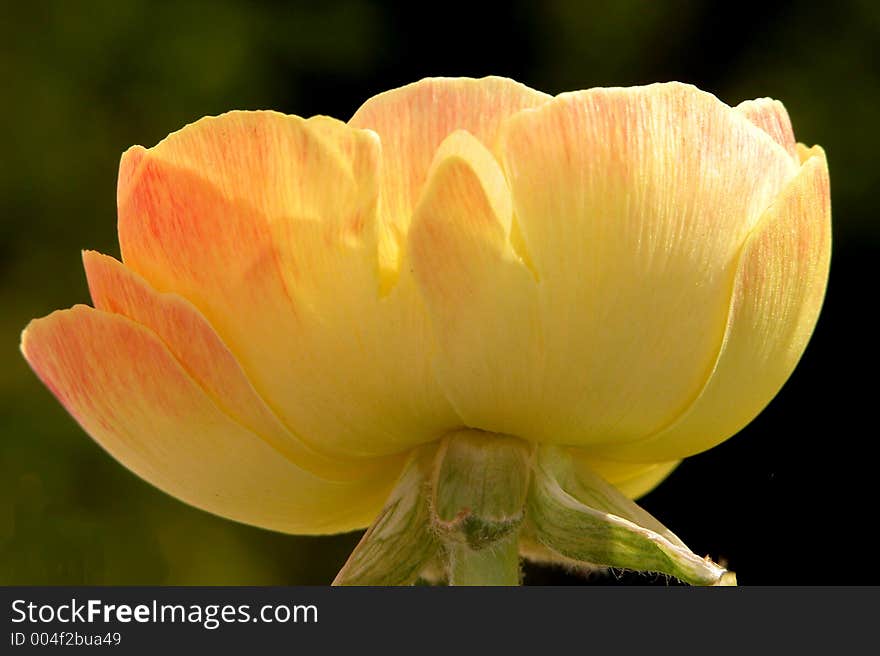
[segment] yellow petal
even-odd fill
[[[311,449],[283,425],[256,392],[236,359],[200,312],[190,303],[176,294],[156,292],[145,280],[113,258],[93,251],[84,251],[83,259],[92,298],[97,309],[121,314],[153,331],[191,376],[231,418],[262,437],[281,453],[303,468],[325,478],[342,479],[363,477],[375,465],[370,461],[343,461],[329,458]]]
[[[382,222],[380,249],[382,266],[392,278],[396,276],[401,246],[406,238],[412,211],[419,197],[436,150],[448,135],[459,129],[469,132],[490,149],[495,145],[500,125],[510,115],[523,109],[539,105],[549,100],[549,96],[509,79],[498,77],[486,77],[481,79],[461,78],[430,78],[374,96],[363,104],[348,123],[354,127],[371,129],[379,134],[382,144],[382,170],[380,200],[380,215]]]
[[[33,321],[22,335],[22,351],[36,373],[82,426],[107,451],[135,473],[166,492],[197,507],[231,519],[285,532],[318,534],[344,531],[367,525],[381,506],[399,472],[398,465],[351,482],[331,482],[304,471],[267,442],[225,414],[186,372],[154,333],[122,316],[80,306]]]
[[[572,457],[572,461],[576,467],[595,473],[614,486],[629,498],[636,499],[648,493],[658,485],[680,464],[680,460],[656,463],[640,463],[624,462],[604,459],[597,457],[591,452],[581,449],[572,448],[568,450]]]
[[[608,457],[644,462],[684,457],[711,448],[742,429],[769,403],[792,373],[812,333],[823,301],[829,271],[831,235],[829,182],[826,158],[821,148],[815,146],[798,175],[766,212],[742,251],[731,301],[724,340],[712,374],[698,398],[679,419],[650,439],[607,450]]]
[[[680,459],[676,461],[654,464],[629,478],[618,481],[614,485],[626,496],[631,499],[638,499],[652,491],[674,471],[680,463]]]
[[[376,244],[375,205],[379,144],[375,134],[323,117],[307,120],[270,112],[238,112],[200,121],[170,136],[152,150],[132,149],[124,156],[120,171],[119,230],[124,262],[160,292],[175,292],[195,304],[236,357],[254,387],[279,418],[313,450],[338,457],[387,455],[434,439],[459,422],[433,378],[430,368],[430,337],[426,318],[411,289],[403,287],[380,299]]]
[[[762,129],[769,135],[791,155],[795,162],[800,163],[798,156],[794,134],[790,119],[784,106],[780,101],[768,98],[744,101],[734,108],[744,115],[754,124]]]
[[[509,192],[499,165],[483,144],[466,132],[456,132],[444,141],[439,149],[423,195],[415,211],[409,237],[410,264],[429,312],[438,342],[438,352],[435,362],[438,379],[465,425],[489,431],[528,436],[544,418],[533,412],[533,397],[539,393],[535,368],[541,364],[536,356],[522,366],[524,359],[537,354],[540,325],[535,321],[537,289],[534,279],[507,241],[511,230],[512,207]]]
[[[674,83],[624,89],[600,89],[564,94],[538,108],[511,116],[502,135],[501,152],[525,246],[538,276],[542,343],[542,365],[534,370],[542,393],[524,399],[529,411],[542,419],[535,433],[520,436],[538,441],[577,445],[619,443],[649,435],[679,415],[700,390],[710,372],[724,332],[730,290],[740,249],[760,216],[798,169],[787,153],[764,132],[714,97],[687,85]],[[500,380],[519,367],[532,367],[533,354],[514,353],[506,370],[497,371]],[[508,316],[510,323],[523,317]]]

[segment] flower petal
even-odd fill
[[[629,478],[614,483],[615,487],[623,494],[630,499],[638,499],[652,491],[670,475],[678,466],[682,460],[676,460],[677,461],[653,464],[644,470],[636,474]]]
[[[396,276],[401,246],[406,238],[412,211],[420,195],[437,148],[448,135],[459,129],[469,132],[490,149],[494,147],[501,123],[509,116],[523,109],[540,105],[551,97],[512,80],[499,77],[486,77],[481,79],[461,78],[430,78],[374,96],[362,105],[348,123],[354,127],[371,129],[378,133],[382,142],[382,173],[379,212],[382,222],[380,249],[382,267]]]
[[[678,416],[704,385],[722,339],[737,255],[754,223],[798,169],[782,148],[764,133],[715,97],[687,85],[674,83],[624,89],[600,89],[564,94],[534,110],[524,111],[510,118],[502,136],[501,153],[514,200],[514,210],[538,278],[544,343],[552,344],[534,375],[541,377],[538,403],[527,410],[543,419],[536,432],[520,436],[538,441],[577,445],[617,443],[649,435]],[[498,371],[499,379],[518,367],[532,366],[515,353],[507,370]]]
[[[311,449],[283,425],[256,392],[236,359],[200,312],[185,299],[175,294],[156,292],[145,280],[113,258],[93,251],[84,251],[83,259],[91,294],[96,308],[123,315],[153,331],[191,376],[230,417],[267,441],[277,450],[301,467],[322,477],[333,479],[361,478],[373,465],[370,461],[343,461],[329,458]]]
[[[608,457],[644,462],[684,457],[703,451],[723,441],[743,428],[769,403],[792,373],[812,333],[823,301],[829,271],[831,235],[829,182],[826,158],[821,148],[815,146],[798,175],[765,213],[741,252],[723,343],[712,373],[705,387],[687,411],[670,426],[649,439],[607,450]]]
[[[631,499],[636,499],[648,493],[658,485],[680,464],[680,460],[657,463],[637,463],[608,460],[597,457],[592,453],[581,449],[573,448],[569,450],[575,470],[584,470],[597,474],[624,494]]]
[[[416,207],[409,235],[408,254],[413,272],[428,308],[439,346],[434,368],[445,392],[466,426],[507,434],[530,435],[544,417],[532,412],[530,401],[538,392],[535,372],[540,363],[540,325],[537,320],[537,288],[533,276],[514,251],[509,241],[512,213],[510,195],[500,167],[489,151],[474,137],[462,131],[449,136],[439,148],[423,196]]]
[[[124,155],[120,175],[119,234],[125,263],[158,290],[176,292],[197,306],[234,354],[253,385],[281,420],[313,450],[336,457],[388,455],[434,439],[459,422],[430,371],[430,337],[426,319],[412,288],[399,288],[384,298],[379,296],[375,212],[379,144],[375,134],[323,117],[308,120],[269,112],[239,112],[201,121],[174,134],[149,151],[136,149]]]
[[[789,116],[784,106],[780,101],[768,98],[760,98],[758,99],[745,101],[736,106],[735,110],[740,112],[754,124],[762,129],[769,135],[790,154],[796,163],[800,163],[797,152],[795,137]]]
[[[265,441],[226,415],[184,370],[154,333],[122,316],[79,306],[33,321],[22,335],[22,352],[37,374],[81,425],[107,451],[134,472],[166,492],[204,510],[239,521],[291,533],[333,533],[367,525],[381,506],[399,472],[399,464],[350,482],[331,482],[304,471]]]

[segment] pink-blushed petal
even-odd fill
[[[511,198],[502,171],[493,156],[474,136],[462,131],[451,134],[440,146],[423,195],[415,210],[408,243],[408,265],[417,280],[437,337],[438,349],[435,363],[438,379],[446,394],[467,426],[506,434],[529,435],[544,416],[534,412],[533,399],[540,393],[538,373],[542,352],[536,281],[508,242],[512,226]]]
[[[814,147],[797,176],[764,214],[740,254],[723,343],[706,386],[684,414],[668,427],[649,439],[609,449],[607,457],[644,462],[684,457],[711,448],[742,429],[769,403],[792,373],[803,352],[815,326],[825,293],[830,262],[831,228],[829,181],[826,158],[821,148]]]
[[[426,318],[410,285],[381,297],[377,260],[375,208],[379,142],[375,134],[325,117],[306,120],[270,112],[239,112],[197,122],[170,136],[153,149],[132,149],[123,157],[120,174],[119,229],[124,263],[161,292],[175,292],[195,304],[234,354],[252,385],[280,419],[313,450],[335,457],[366,457],[393,454],[434,439],[459,422],[435,381],[430,366],[431,339]]]
[[[380,260],[389,277],[395,279],[402,245],[406,238],[412,212],[421,193],[436,150],[444,139],[456,130],[466,130],[491,150],[495,146],[501,122],[516,112],[547,102],[551,97],[512,80],[500,77],[470,78],[441,78],[430,78],[376,95],[365,102],[348,122],[353,127],[374,129],[382,141],[382,170],[379,209],[382,225],[380,247]]]
[[[723,337],[731,286],[742,244],[762,213],[797,172],[797,166],[767,134],[713,96],[688,85],[670,83],[623,89],[596,89],[565,94],[539,107],[512,115],[503,129],[500,150],[525,248],[538,278],[543,343],[547,345],[541,368],[536,368],[541,393],[523,400],[542,421],[525,439],[578,446],[621,443],[650,435],[679,415],[704,385]],[[514,353],[508,369],[533,366]]]
[[[379,145],[377,136],[369,131],[353,129],[334,119],[322,116],[305,119],[272,111],[234,111],[215,117],[205,117],[171,134],[150,150],[137,146],[127,150],[120,167],[117,197],[118,203],[124,206],[128,193],[139,189],[147,172],[140,170],[156,160],[196,173],[200,179],[212,185],[227,199],[243,201],[273,222],[289,218],[306,219],[331,224],[349,224],[375,200],[375,182]]]
[[[769,98],[760,98],[758,99],[745,101],[736,106],[735,110],[741,113],[754,124],[762,129],[769,135],[791,155],[795,162],[800,163],[797,152],[795,136],[789,116],[784,106],[780,101]]]
[[[79,305],[31,322],[22,335],[22,351],[35,372],[80,424],[105,449],[128,468],[162,490],[194,506],[228,518],[266,528],[293,533],[314,534],[339,532],[367,525],[381,507],[399,471],[400,463],[366,474],[362,479],[343,482],[325,480],[303,470],[278,450],[224,413],[179,364],[155,333],[125,317]]]
[[[175,294],[157,292],[141,277],[113,258],[93,251],[84,251],[83,260],[93,302],[98,309],[123,315],[149,328],[156,334],[192,377],[230,417],[267,441],[277,450],[301,467],[323,477],[333,479],[361,478],[375,464],[368,461],[344,461],[329,458],[308,447],[282,424],[256,392],[236,359],[200,312],[187,300]]]

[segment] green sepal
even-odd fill
[[[668,574],[688,583],[706,585],[723,585],[736,584],[734,574],[706,558],[698,557],[676,536],[653,517],[597,475],[575,466],[565,449],[545,445],[538,448],[527,507],[530,537],[568,562],[573,561],[588,567],[594,565]]]
[[[424,568],[439,554],[440,546],[431,530],[428,495],[428,484],[436,447],[426,447],[415,451],[405,466],[388,500],[377,518],[364,535],[332,583],[337,586],[354,586],[365,585],[378,586],[409,585],[415,582]]]

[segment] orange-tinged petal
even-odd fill
[[[238,360],[256,390],[283,422],[312,449],[334,457],[388,455],[434,439],[459,422],[434,379],[430,367],[430,336],[427,320],[411,286],[400,286],[384,297],[379,296],[375,212],[379,144],[375,134],[323,117],[308,120],[267,112],[240,112],[200,121],[172,135],[151,150],[131,149],[123,158],[120,176],[119,231],[124,263],[149,281],[158,291],[181,294],[201,311]]]
[[[140,170],[154,159],[198,174],[199,178],[213,185],[226,199],[243,201],[273,222],[291,218],[343,224],[357,218],[357,213],[368,208],[375,193],[375,179],[379,145],[376,135],[364,130],[355,130],[332,118],[321,116],[305,119],[272,111],[232,111],[217,117],[205,117],[171,134],[150,150],[137,146],[127,150],[120,167],[117,197],[119,204],[124,204],[128,193],[138,189],[146,172]],[[316,185],[315,178],[328,175],[332,184]]]
[[[305,471],[264,440],[228,416],[186,372],[154,333],[123,316],[80,306],[33,321],[22,335],[22,351],[37,374],[81,425],[107,451],[134,472],[166,492],[204,510],[245,523],[293,533],[333,533],[367,525],[381,507],[400,468],[396,465],[348,482],[327,481]]]
[[[760,98],[758,99],[745,101],[734,107],[754,124],[762,129],[769,135],[791,155],[795,162],[800,163],[797,152],[795,137],[789,116],[784,106],[780,101],[768,98]]]
[[[481,79],[461,78],[430,78],[376,95],[363,104],[348,123],[355,127],[372,129],[380,136],[382,144],[382,172],[379,204],[382,223],[380,250],[382,266],[392,278],[396,275],[401,247],[406,237],[413,209],[419,198],[437,148],[448,135],[459,129],[469,132],[490,149],[494,147],[501,123],[509,116],[523,109],[540,105],[552,97],[511,80],[499,77],[486,77]]]
[[[829,271],[831,235],[829,182],[826,158],[821,148],[815,146],[798,175],[765,213],[741,252],[723,343],[712,373],[705,387],[687,411],[668,427],[649,439],[607,450],[608,457],[644,462],[684,457],[707,449],[723,441],[743,428],[769,403],[792,373],[812,333],[823,301]]]
[[[440,147],[424,193],[416,208],[409,236],[410,266],[418,282],[438,340],[438,352],[435,363],[438,378],[446,394],[467,426],[503,433],[522,435],[530,433],[529,427],[542,421],[542,415],[529,414],[530,400],[538,393],[536,367],[540,366],[539,352],[535,347],[540,339],[540,325],[537,321],[536,281],[509,244],[512,214],[510,194],[498,163],[476,138],[462,131],[451,135]],[[510,363],[532,357],[525,366],[511,367]]]
[[[123,315],[147,327],[154,332],[192,377],[230,417],[267,441],[280,452],[304,469],[330,479],[360,478],[375,465],[369,461],[343,461],[328,458],[309,448],[283,425],[256,392],[236,359],[200,312],[184,298],[172,293],[159,294],[141,277],[113,258],[93,251],[84,251],[83,259],[92,298],[96,308]]]
[[[543,419],[527,439],[573,445],[620,443],[649,435],[679,415],[705,384],[723,335],[738,252],[757,220],[798,169],[785,151],[764,132],[714,97],[687,85],[672,83],[625,89],[600,89],[564,94],[538,108],[511,116],[502,134],[501,152],[523,241],[538,278],[543,351],[542,366],[535,369],[541,393],[526,398],[519,413]],[[532,367],[533,354],[514,354],[501,378],[515,369]]]

